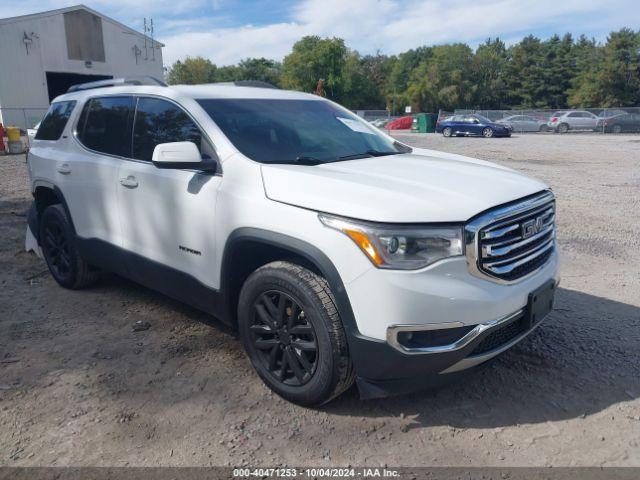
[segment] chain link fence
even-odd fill
[[[48,107],[41,108],[33,107],[19,108],[21,107],[0,107],[0,121],[5,127],[10,126],[16,126],[26,131],[28,129],[34,128],[41,120],[47,111]]]
[[[441,110],[438,116],[438,122],[456,116],[458,120],[463,120],[466,115],[479,115],[493,122],[509,126],[514,133],[569,133],[573,132],[614,134],[629,133],[640,133],[640,107],[617,107],[615,108],[551,109],[492,110],[457,109],[453,112]]]

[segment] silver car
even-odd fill
[[[550,129],[558,133],[565,133],[571,130],[596,130],[599,117],[588,111],[571,110],[569,111],[562,111],[554,113],[547,124]]]
[[[528,115],[521,115],[512,115],[496,121],[496,123],[502,124],[511,127],[512,131],[517,132],[543,132],[548,130],[547,122]]]

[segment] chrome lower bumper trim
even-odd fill
[[[439,374],[446,374],[461,371],[478,365],[492,358],[509,349],[529,335],[532,332],[548,317],[545,317],[537,322],[533,327],[519,335],[510,341],[491,351],[479,355],[466,357],[460,361],[444,370]]]
[[[523,314],[524,308],[515,312],[499,318],[478,325],[458,340],[448,345],[427,347],[407,347],[399,343],[397,337],[399,332],[412,332],[451,328],[457,328],[465,326],[459,322],[436,324],[408,325],[393,325],[387,328],[387,342],[394,348],[402,353],[411,355],[422,354],[434,354],[452,352],[463,348],[472,342],[480,335],[518,317]]]

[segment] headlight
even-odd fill
[[[378,224],[360,222],[324,214],[319,214],[320,221],[326,226],[342,232],[352,239],[377,268],[411,270],[423,268],[440,260],[449,257],[463,255],[462,226],[425,226]]]

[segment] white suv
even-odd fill
[[[35,201],[30,213],[27,241],[44,257],[55,280],[68,289],[89,285],[101,271],[114,272],[204,310],[237,328],[249,358],[262,380],[280,396],[302,405],[319,405],[332,399],[356,382],[364,399],[430,386],[490,359],[525,338],[550,310],[558,280],[554,197],[546,185],[507,168],[471,158],[405,146],[333,102],[304,93],[229,84],[169,87],[135,80],[82,85],[55,100],[40,127],[27,158]]]

